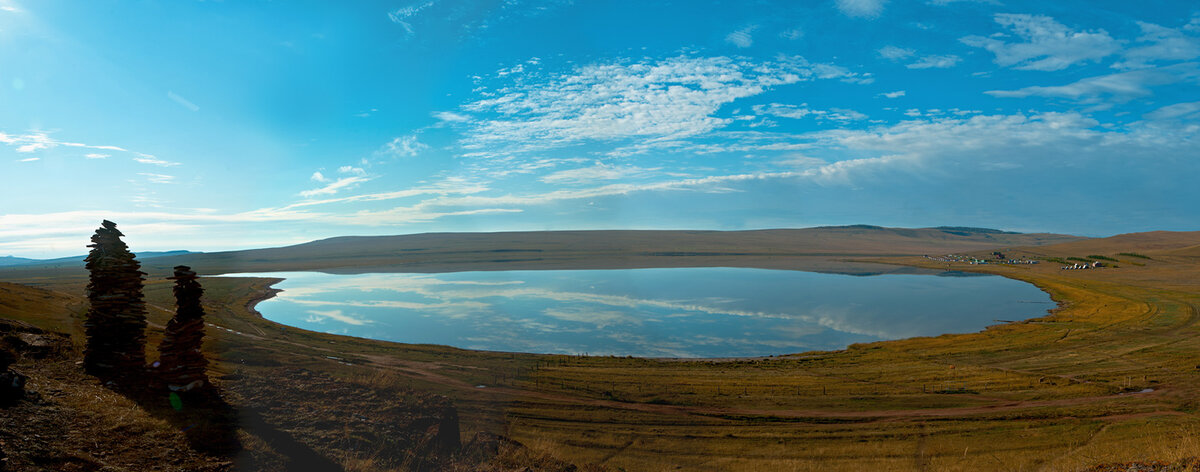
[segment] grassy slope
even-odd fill
[[[363,384],[407,384],[452,395],[461,409],[466,429],[504,432],[575,461],[595,461],[632,470],[690,469],[767,470],[1047,469],[1068,470],[1097,462],[1200,454],[1196,439],[1197,362],[1200,357],[1196,307],[1200,302],[1200,261],[1186,249],[1198,243],[1195,233],[1167,233],[1148,238],[1132,236],[1012,250],[1008,253],[1066,258],[1100,254],[1119,259],[1120,269],[1064,271],[1049,262],[1034,266],[951,266],[955,269],[997,273],[1038,284],[1064,306],[1046,318],[994,327],[983,332],[853,346],[843,351],[730,362],[562,357],[464,351],[446,347],[402,345],[286,329],[255,317],[244,305],[267,289],[263,279],[205,279],[210,322],[223,329],[210,329],[207,348],[219,360],[217,371],[273,369],[275,365],[304,366]],[[18,272],[23,281],[70,293],[82,287],[77,274]],[[69,300],[44,313],[16,313],[40,323],[70,324]],[[165,283],[154,281],[146,291],[152,305],[170,306]],[[911,257],[886,259],[891,263],[942,268],[947,264]],[[961,252],[961,246],[938,252],[926,246],[917,253]],[[1119,252],[1146,254],[1152,259],[1121,257]],[[151,320],[165,322],[165,313],[154,312]],[[1152,387],[1152,394],[1124,394]]]
[[[148,267],[165,269],[177,263],[189,264],[207,273],[293,269],[413,271],[502,270],[527,269],[699,266],[727,265],[785,267],[789,264],[807,266],[816,259],[846,256],[922,254],[929,250],[965,251],[1005,246],[1045,244],[1077,240],[1071,236],[1044,234],[968,233],[955,231],[850,226],[844,227],[742,231],[571,231],[483,233],[438,233],[396,236],[334,238],[289,247],[157,258],[147,261]]]

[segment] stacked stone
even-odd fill
[[[200,300],[203,290],[197,279],[196,273],[187,266],[175,266],[174,276],[169,278],[175,280],[174,292],[177,306],[176,314],[167,325],[163,339],[159,346],[160,355],[159,366],[160,377],[173,392],[187,391],[208,385],[206,373],[207,361],[201,351],[204,332],[203,311]]]
[[[90,307],[84,323],[87,341],[84,353],[84,363],[86,371],[108,381],[116,382],[124,387],[134,388],[136,382],[143,380],[145,361],[144,343],[146,323],[146,310],[143,300],[142,287],[145,273],[140,271],[140,265],[120,237],[124,236],[112,221],[104,220],[91,239],[90,252],[86,259],[86,268],[91,272],[87,291]]]

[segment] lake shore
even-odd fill
[[[486,431],[503,434],[575,463],[599,463],[628,470],[697,469],[744,470],[909,470],[918,456],[926,467],[941,470],[1020,469],[1073,470],[1103,462],[1158,459],[1171,461],[1200,454],[1190,432],[1200,427],[1195,411],[1195,359],[1199,357],[1200,260],[1182,249],[1194,245],[1190,236],[1167,248],[1148,249],[1128,240],[1018,250],[1031,257],[1064,258],[1104,253],[1120,261],[1117,269],[1062,271],[1057,264],[952,266],[957,270],[991,273],[1029,282],[1047,292],[1061,306],[1044,318],[992,326],[982,332],[853,345],[843,350],[751,359],[679,361],[620,357],[564,356],[472,351],[432,345],[407,345],[287,329],[256,316],[246,304],[271,290],[263,280],[205,278],[207,320],[219,329],[210,329],[205,347],[213,360],[212,372],[224,377],[269,375],[283,366],[319,371],[350,384],[378,387],[402,385],[450,396],[458,407],[464,433]],[[146,289],[152,323],[163,323],[170,315],[169,283],[151,279]],[[49,275],[31,280],[56,293],[80,293],[82,279]],[[862,259],[942,270],[946,265],[914,257]],[[1122,252],[1145,254],[1149,260],[1117,255]],[[63,295],[62,306],[71,306],[73,297]]]

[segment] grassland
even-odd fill
[[[269,293],[270,279],[204,278],[210,327],[206,349],[214,360],[214,375],[239,376],[267,375],[283,366],[308,368],[349,382],[382,389],[402,385],[447,394],[457,403],[466,433],[492,430],[573,462],[596,462],[617,470],[1073,470],[1104,462],[1200,456],[1200,399],[1200,251],[1200,233],[1157,233],[1004,249],[1007,256],[1043,259],[1103,256],[1117,260],[1120,268],[1062,271],[1057,264],[1018,265],[945,263],[895,253],[933,254],[940,243],[950,252],[963,252],[964,247],[935,241],[901,250],[818,255],[801,251],[768,258],[833,269],[844,258],[900,266],[987,272],[1030,282],[1048,292],[1061,306],[1043,318],[994,326],[981,332],[858,345],[842,350],[723,361],[558,356],[468,351],[441,346],[403,345],[283,328],[256,316],[251,304]],[[0,284],[0,300],[7,316],[70,332],[79,332],[83,272],[65,269],[0,271],[0,277],[25,285]],[[169,285],[153,269],[147,289],[152,326],[161,326],[169,316]],[[336,460],[370,471],[369,460],[346,453]],[[690,253],[688,264],[735,255]],[[994,246],[970,249],[984,259]],[[256,267],[277,263],[264,258]]]

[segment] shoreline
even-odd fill
[[[687,363],[694,362],[735,362],[792,358],[848,351],[852,346],[899,342],[916,339],[952,335],[966,335],[983,333],[997,326],[1031,323],[1053,316],[1065,307],[1065,303],[1043,285],[1014,275],[967,268],[948,269],[898,261],[872,260],[843,260],[850,265],[878,265],[898,267],[902,270],[868,275],[925,275],[938,276],[947,271],[982,276],[992,275],[1032,285],[1047,296],[1055,304],[1054,308],[1045,310],[1042,314],[1019,320],[987,325],[978,330],[969,332],[951,332],[850,344],[840,349],[799,351],[752,356],[716,357],[657,357],[626,355],[589,355],[473,349],[444,344],[408,343],[359,336],[341,335],[360,340],[384,343],[400,348],[428,345],[477,353],[531,356],[595,358],[611,357],[640,359],[649,361]],[[251,288],[256,293],[245,302],[246,311],[261,320],[292,329],[307,329],[277,322],[267,319],[255,308],[259,303],[269,300],[285,290],[272,287],[287,279],[276,277],[257,277],[250,273],[219,274],[209,277],[240,278],[266,281],[265,286]],[[843,272],[794,269],[762,269],[860,276]],[[695,268],[701,267],[645,267],[646,269]],[[593,269],[532,269],[537,270],[597,270]],[[311,272],[339,274],[340,273],[315,270]],[[339,275],[350,275],[355,273],[349,272]],[[721,268],[727,266],[715,266],[711,268]],[[450,271],[437,273],[457,273]],[[318,331],[314,333],[331,334]]]
[[[252,289],[257,293],[250,298],[245,304],[246,311],[265,321],[270,321],[263,317],[261,313],[255,307],[260,303],[268,300],[285,290],[272,287],[286,279],[280,278],[269,278],[247,277],[248,278],[261,279],[270,282],[260,288]]]

